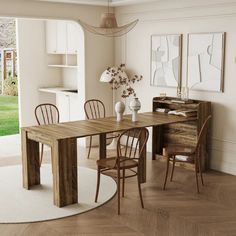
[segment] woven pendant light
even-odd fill
[[[138,19],[128,24],[122,26],[118,26],[117,23],[116,18],[114,13],[110,13],[109,10],[109,0],[108,1],[108,11],[107,13],[103,13],[101,16],[100,27],[92,26],[80,20],[79,21],[80,25],[90,32],[95,34],[104,36],[109,37],[116,37],[121,36],[127,33],[134,28],[138,21]]]

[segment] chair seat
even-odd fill
[[[102,160],[97,160],[97,165],[101,168],[114,168],[116,163],[116,157],[110,157],[112,158],[100,159]],[[119,159],[121,160],[120,164],[120,169],[126,169],[133,168],[138,166],[138,162],[132,159],[127,158],[123,157]]]
[[[163,155],[166,156],[180,155],[185,156],[190,156],[195,154],[195,148],[186,146],[176,146],[172,145],[174,146],[168,146],[164,148],[163,149]]]

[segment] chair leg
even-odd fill
[[[100,179],[101,171],[99,167],[98,166],[97,173],[97,184],[96,191],[95,202],[97,202],[99,192],[100,184]]]
[[[44,146],[44,144],[41,144],[41,148],[40,161],[40,168],[42,163],[43,158]]]
[[[52,175],[54,172],[54,165],[52,155],[53,157],[52,151],[52,147],[51,150],[51,165]]]
[[[137,176],[138,186],[140,199],[142,208],[144,208],[143,197],[142,199],[141,185],[140,181],[139,170]]]
[[[202,169],[201,158],[198,154],[198,164],[201,181],[203,187],[204,185],[203,177],[202,173]]]
[[[125,185],[125,169],[123,169],[123,174],[122,172],[123,176],[121,177],[123,177],[122,182],[122,197],[124,197]]]
[[[167,157],[167,161],[166,172],[164,184],[163,186],[163,190],[165,190],[166,186],[167,179],[168,177],[169,165],[170,159],[168,155]]]
[[[197,193],[200,193],[199,189],[198,176],[198,166],[197,159],[195,156],[195,171],[196,183],[197,189]]]
[[[91,150],[92,142],[92,136],[90,136],[89,144],[89,148],[88,152],[87,159],[89,159]]]
[[[118,207],[118,215],[120,215],[120,171],[121,170],[117,169],[117,193]]]
[[[173,162],[171,176],[170,180],[172,183],[173,179],[173,177],[175,166],[175,161],[176,163],[175,158],[175,156],[173,156]]]

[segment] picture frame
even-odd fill
[[[182,65],[182,44],[183,34],[162,34],[160,35],[151,35],[151,50],[150,81],[150,86],[167,87],[172,87],[174,88],[181,87]]]
[[[224,92],[224,74],[225,52],[225,44],[226,32],[208,32],[206,33],[189,33],[187,37],[187,76],[186,74],[187,82],[187,86],[189,90],[196,90],[218,92]]]

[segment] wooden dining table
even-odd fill
[[[21,128],[22,154],[23,180],[23,187],[29,190],[32,186],[40,184],[40,168],[39,147],[39,143],[45,144],[51,147],[52,159],[53,187],[53,199],[54,205],[61,207],[77,203],[78,201],[77,151],[77,138],[81,138],[93,135],[99,135],[99,151],[98,155],[99,159],[106,158],[106,135],[109,133],[123,131],[135,127],[153,127],[152,144],[152,150],[155,151],[157,147],[156,145],[158,136],[156,128],[162,125],[188,121],[192,119],[179,116],[169,115],[164,113],[152,112],[147,112],[145,113],[138,113],[138,122],[132,122],[131,115],[125,115],[123,120],[121,122],[117,122],[115,117],[110,117],[93,120],[84,120],[54,124],[37,126],[25,127]],[[142,166],[141,182],[144,183],[146,180],[146,148],[145,148]]]

